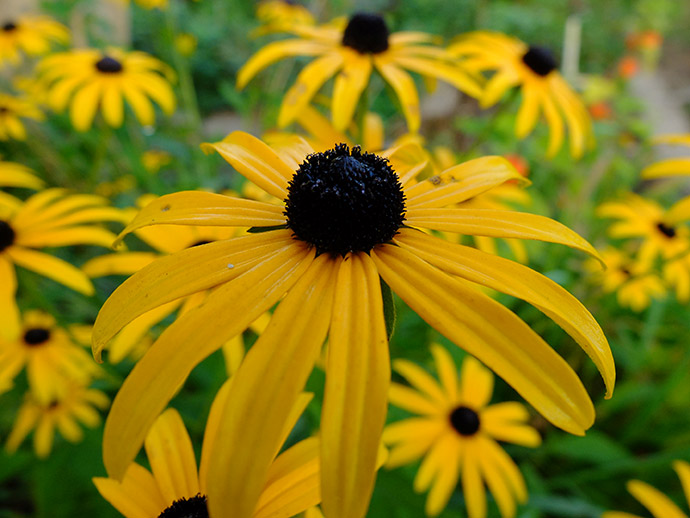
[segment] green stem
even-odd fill
[[[518,89],[514,87],[509,93],[507,98],[494,110],[483,129],[469,148],[462,153],[462,158],[458,161],[461,162],[471,158],[472,154],[486,141],[493,132],[497,121],[503,113],[507,111],[508,108],[512,106],[517,97]]]
[[[359,144],[364,147],[365,141],[366,117],[369,110],[369,87],[367,86],[363,91],[360,98],[355,116],[355,119],[358,132],[357,139]]]

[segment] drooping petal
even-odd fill
[[[449,435],[442,451],[443,459],[439,461],[437,471],[426,500],[425,511],[428,516],[436,516],[445,508],[456,487],[460,472],[460,468],[463,455],[467,445],[453,438]]]
[[[40,252],[15,246],[5,251],[16,264],[44,276],[73,289],[85,295],[91,296],[94,292],[94,288],[87,276],[80,270],[69,263],[53,256]]]
[[[645,179],[652,179],[670,176],[685,176],[690,175],[690,158],[675,158],[658,161],[643,169],[640,176]]]
[[[335,77],[331,110],[334,127],[338,130],[343,131],[348,127],[353,117],[357,103],[371,76],[372,60],[370,56],[353,51],[346,54],[342,71]]]
[[[672,500],[659,490],[644,482],[637,480],[630,480],[627,485],[628,491],[653,514],[655,518],[688,518],[676,505]]]
[[[10,261],[2,254],[0,254],[0,307],[4,308],[0,313],[0,336],[8,340],[13,340],[19,335],[20,329],[20,318],[16,300],[16,291],[17,285],[14,267]]]
[[[102,111],[104,119],[108,125],[115,128],[119,128],[122,124],[124,117],[123,97],[119,85],[114,84],[104,84],[102,103]]]
[[[140,270],[160,257],[160,255],[154,252],[128,252],[126,253],[106,254],[93,258],[82,265],[82,270],[88,277],[95,278],[110,275],[130,275]]]
[[[522,101],[517,115],[515,131],[516,135],[519,139],[525,138],[534,129],[540,113],[540,106],[538,92],[531,88],[526,87],[521,89]]]
[[[516,510],[516,502],[509,484],[506,477],[488,455],[484,453],[488,439],[484,437],[478,437],[478,441],[477,447],[480,451],[481,461],[479,465],[482,477],[485,481],[496,502],[502,517],[507,518],[514,518]]]
[[[486,518],[487,507],[485,488],[482,480],[480,468],[481,463],[480,458],[481,452],[477,451],[476,446],[474,449],[468,444],[465,449],[465,453],[462,465],[462,479],[463,495],[465,499],[468,515],[469,518]]]
[[[397,96],[410,132],[414,133],[418,132],[421,122],[419,103],[419,98],[414,81],[410,75],[404,70],[388,60],[383,60],[374,58],[377,69],[381,75],[392,88]]]
[[[95,80],[82,88],[75,94],[71,102],[70,113],[70,117],[73,127],[79,131],[85,131],[89,129],[93,121],[97,109],[99,105],[99,100],[102,90],[102,84],[100,80]]]
[[[100,228],[95,226],[73,226],[71,227],[61,228],[44,231],[38,228],[32,231],[24,232],[17,236],[16,245],[34,248],[72,246],[73,245],[88,244],[105,247],[110,247],[116,239],[116,235],[104,228]]]

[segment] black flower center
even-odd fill
[[[672,238],[676,236],[676,231],[674,227],[673,226],[669,226],[662,222],[661,222],[657,224],[657,229],[666,236],[670,238]]]
[[[110,56],[105,55],[104,57],[97,62],[95,66],[97,70],[103,73],[118,73],[122,71],[123,67],[121,62]]]
[[[316,247],[317,252],[344,255],[349,252],[367,252],[377,245],[391,240],[403,223],[405,212],[405,199],[399,179],[387,160],[371,153],[362,153],[359,146],[350,149],[346,144],[338,144],[334,149],[308,156],[289,183],[285,214],[288,226],[294,233],[295,237]]]
[[[621,266],[620,271],[624,276],[628,277],[632,276],[632,273],[629,268],[625,267],[622,267]]]
[[[44,343],[50,339],[50,330],[43,328],[31,328],[26,331],[24,335],[24,341],[27,345],[32,346],[36,346]]]
[[[0,252],[3,251],[14,243],[15,233],[11,226],[7,222],[0,220]]]
[[[198,494],[190,499],[183,498],[175,501],[158,516],[158,518],[209,518],[207,503],[207,499],[205,495]]]
[[[0,114],[5,114],[9,112],[11,110],[6,106],[0,106]]]
[[[473,410],[465,406],[459,406],[452,411],[449,417],[450,422],[453,427],[460,435],[467,436],[473,435],[479,430],[480,424],[479,415]]]
[[[387,50],[389,46],[388,38],[389,32],[386,24],[383,18],[379,14],[363,13],[356,13],[350,19],[343,34],[342,45],[353,48],[358,52],[362,54],[376,54],[381,53]]]
[[[3,24],[2,29],[5,32],[11,32],[17,29],[17,25],[14,22],[10,21]]]
[[[536,46],[530,46],[527,52],[523,55],[522,59],[523,63],[529,67],[535,74],[544,77],[557,68],[557,63],[551,51],[547,48]]]

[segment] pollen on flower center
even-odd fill
[[[209,517],[207,505],[207,499],[205,495],[198,494],[190,499],[183,498],[175,501],[167,508],[159,514],[158,518],[207,518]]]
[[[106,55],[95,64],[97,70],[103,73],[118,73],[122,71],[123,67],[121,62],[110,56]]]
[[[657,229],[666,236],[670,238],[672,238],[676,236],[676,231],[674,227],[672,226],[667,225],[662,222],[661,222],[657,224]]]
[[[522,59],[523,63],[529,67],[535,74],[544,77],[557,68],[557,63],[551,51],[547,48],[536,46],[530,46],[527,52],[523,55]]]
[[[288,226],[294,233],[295,237],[316,247],[318,253],[327,253],[344,255],[349,252],[369,252],[375,245],[390,241],[402,225],[405,213],[405,199],[399,179],[387,160],[371,153],[362,153],[360,147],[349,148],[346,144],[339,144],[333,149],[308,156],[289,183],[285,214]]]
[[[17,29],[17,25],[13,22],[9,21],[11,22],[7,22],[2,26],[2,30],[5,32],[9,32],[13,31]]]
[[[11,226],[7,222],[0,220],[0,252],[3,251],[14,243],[15,233]]]
[[[30,346],[34,346],[39,345],[44,343],[50,339],[50,330],[43,328],[33,328],[26,331],[23,338],[25,343]]]
[[[388,38],[389,36],[389,31],[383,18],[379,14],[365,13],[356,13],[350,19],[343,34],[342,45],[352,48],[362,54],[376,54],[381,53],[387,50],[389,46]]]
[[[473,435],[479,430],[480,424],[479,414],[473,410],[465,406],[459,406],[451,412],[449,418],[450,422],[453,427],[460,435],[467,436]]]

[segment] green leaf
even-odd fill
[[[389,342],[394,331],[396,320],[396,310],[392,291],[382,278],[380,280],[383,303],[383,307],[386,330]]]
[[[262,226],[256,227],[252,227],[247,230],[248,233],[261,233],[276,230],[286,229],[288,225],[285,224],[281,225],[270,226],[260,227]]]

